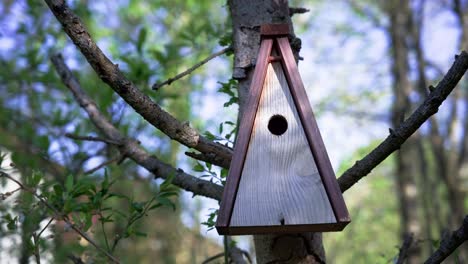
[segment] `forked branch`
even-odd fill
[[[444,260],[450,255],[461,245],[468,240],[468,215],[466,215],[462,224],[459,229],[453,232],[450,237],[441,241],[439,248],[426,260],[425,264],[436,264],[440,263]]]
[[[396,129],[390,129],[390,135],[366,156],[362,160],[358,161],[341,176],[338,180],[341,191],[344,192],[368,174],[392,153],[401,147],[401,146],[422,124],[438,111],[439,107],[452,91],[468,69],[468,53],[462,51],[460,55],[456,56],[455,61],[444,77],[435,88],[431,89],[430,93],[422,104]]]
[[[68,6],[64,0],[45,0],[50,9],[58,20],[62,25],[64,30],[81,52],[98,75],[101,80],[107,84],[117,93],[138,113],[146,120],[155,127],[171,138],[188,147],[193,148],[203,153],[212,153],[226,160],[230,160],[232,152],[229,148],[209,140],[201,135],[186,123],[180,121],[164,110],[148,96],[142,92],[139,88],[124,76],[117,64],[114,64],[102,51],[97,45],[80,19]]]
[[[92,99],[84,92],[79,83],[65,63],[61,55],[54,55],[51,60],[63,82],[72,93],[74,97],[79,104],[87,113],[91,121],[95,126],[105,137],[106,141],[116,143],[122,156],[130,158],[143,167],[158,177],[165,179],[171,176],[174,176],[172,183],[177,186],[193,193],[215,199],[220,200],[222,192],[222,186],[213,183],[208,181],[197,178],[171,166],[161,161],[155,156],[148,153],[140,146],[138,141],[126,137],[120,133],[117,129],[100,111]]]

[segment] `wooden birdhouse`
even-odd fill
[[[310,105],[288,39],[288,25],[262,25],[261,30],[261,44],[250,89],[250,95],[240,125],[236,143],[216,225],[219,234],[227,235],[337,231],[342,230],[350,221],[349,215],[336,179]]]

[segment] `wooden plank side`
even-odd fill
[[[290,33],[289,26],[288,24],[262,24],[260,28],[260,32],[262,36],[274,36],[287,35]]]
[[[294,225],[336,223],[335,216],[314,161],[311,150],[291,95],[289,87],[280,62],[276,62],[269,65],[261,95],[246,157],[231,219],[230,228],[242,226],[277,226],[279,229]],[[287,128],[283,134],[277,136],[268,129],[272,116],[282,116],[287,124]]]
[[[323,182],[338,222],[350,222],[349,214],[344,201],[342,194],[340,190],[327,153],[319,130],[311,107],[296,64],[288,39],[284,37],[282,38],[277,38],[276,40],[278,44],[280,54],[282,57],[282,62],[285,69],[286,76],[291,87],[291,91],[295,104],[298,108],[300,117],[303,125],[319,171]]]
[[[220,228],[222,233],[226,235],[234,235],[257,234],[287,233],[291,234],[292,233],[317,232],[335,232],[342,231],[348,223],[346,222],[340,222],[338,223],[315,224],[307,225],[300,225],[266,226],[233,226]]]
[[[233,157],[231,161],[230,168],[221,203],[218,215],[216,226],[219,232],[218,226],[221,227],[227,227],[229,224],[235,200],[243,166],[257,109],[267,68],[269,56],[270,56],[273,43],[273,39],[265,39],[262,40],[249,92],[250,92],[245,111],[241,120],[239,128],[239,134],[237,137]]]

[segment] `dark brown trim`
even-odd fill
[[[260,32],[262,36],[277,36],[286,35],[290,34],[289,25],[287,24],[262,24],[260,28]]]
[[[306,93],[287,37],[279,37],[279,35],[287,35],[289,31],[288,25],[261,25],[262,38],[260,49],[250,89],[250,93],[244,114],[240,123],[238,135],[224,192],[216,225],[219,234],[226,235],[234,235],[280,233],[321,232],[330,231],[341,231],[350,222],[350,218],[329,159]],[[336,219],[335,223],[292,225],[266,226],[230,226],[231,217],[234,207],[243,168],[256,115],[269,62],[280,60],[298,113],[325,189]],[[277,50],[279,56],[274,53],[273,49]]]
[[[321,232],[342,231],[349,221],[348,222],[330,223],[321,224],[299,225],[289,225],[267,226],[237,226],[221,227],[217,227],[217,230],[220,235],[240,235],[261,234],[284,233],[293,233],[316,232]]]
[[[284,37],[276,39],[278,45],[284,71],[289,84],[291,93],[299,115],[320,175],[329,199],[335,215],[337,222],[350,223],[350,217],[338,184],[326,150],[318,127],[297,67],[288,39]]]
[[[250,139],[261,94],[266,74],[273,43],[273,39],[262,39],[260,48],[249,92],[250,92],[249,96],[238,131],[240,132],[237,137],[229,172],[224,190],[216,226],[218,230],[229,226],[230,221],[235,202],[236,197],[245,159],[247,152]]]

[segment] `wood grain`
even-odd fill
[[[289,84],[291,85],[291,93],[294,101],[298,108],[300,118],[305,129],[306,135],[321,177],[338,223],[343,222],[349,223],[351,220],[333,170],[316,121],[301,79],[288,39],[287,37],[276,38],[276,41],[279,51]]]
[[[241,175],[253,125],[258,106],[267,69],[268,61],[272,49],[273,43],[273,39],[263,39],[261,44],[254,73],[252,79],[249,98],[247,102],[245,111],[240,123],[239,130],[239,134],[236,140],[233,157],[231,163],[230,168],[219,211],[216,226],[218,232],[224,227],[230,226],[229,225]]]
[[[274,226],[335,223],[337,222],[314,161],[313,156],[292,97],[280,62],[269,64],[249,144],[230,224],[231,227],[248,226]],[[284,116],[289,124],[286,132],[280,136],[274,135],[268,130],[268,123],[271,117],[278,114]]]

